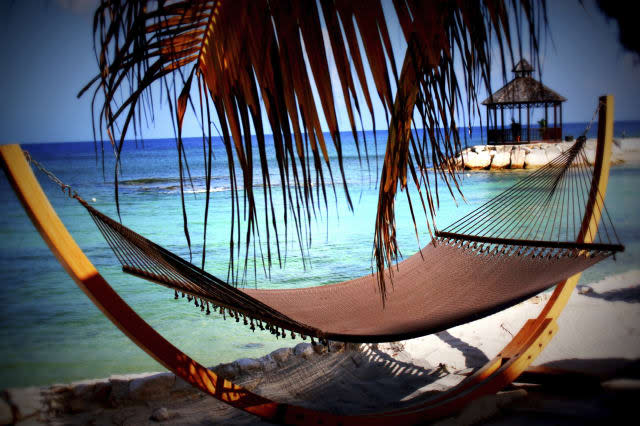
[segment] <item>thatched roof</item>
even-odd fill
[[[530,76],[525,76],[515,78],[482,102],[483,105],[507,104],[530,103],[542,103],[563,102],[567,99]],[[516,68],[521,64],[519,63]]]
[[[529,73],[533,72],[533,68],[526,59],[521,59],[514,67],[511,72],[518,73]]]

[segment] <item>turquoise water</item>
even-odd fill
[[[101,314],[71,280],[54,258],[31,224],[2,173],[0,177],[0,202],[4,207],[0,225],[0,388],[46,384],[107,376],[111,374],[164,370],[132,343]],[[122,273],[118,263],[90,218],[81,206],[66,197],[42,175],[37,174],[40,181],[58,213],[78,243],[104,276],[131,306],[166,338],[205,365],[213,365],[243,357],[258,357],[286,344],[265,333],[255,332],[212,314],[209,318],[182,300],[174,301],[172,291]],[[374,181],[376,157],[372,157],[371,171],[358,160],[354,149],[345,151],[347,176],[355,211],[348,210],[341,185],[337,185],[336,202],[331,194],[327,212],[322,207],[311,225],[313,237],[304,263],[291,228],[282,246],[285,262],[284,268],[272,267],[270,280],[265,278],[259,262],[255,279],[260,287],[293,287],[317,285],[345,280],[371,272],[371,254],[377,192]],[[121,194],[122,223],[161,245],[186,257],[188,252],[182,228],[177,159],[174,142],[169,140],[146,141],[144,149],[130,145],[124,155]],[[104,213],[116,217],[113,195],[113,165],[107,153],[104,177],[92,143],[28,145],[24,147],[48,168]],[[607,204],[626,251],[586,271],[582,283],[590,283],[611,275],[640,267],[640,199],[637,195],[640,173],[639,167],[621,166],[612,169]],[[228,256],[230,195],[224,151],[217,149],[216,154],[207,246],[207,271],[224,278],[227,274]],[[441,228],[506,188],[528,171],[498,173],[480,172],[463,175],[463,189],[467,204],[458,199],[459,207],[441,187],[441,203],[436,221]],[[193,138],[187,144],[194,185],[186,199],[195,260],[200,258],[204,203],[201,140]],[[429,241],[425,225],[420,228],[420,244],[416,240],[405,198],[403,193],[398,199],[398,241],[405,257]],[[627,136],[640,135],[640,122],[616,124],[616,135],[624,128]],[[280,188],[275,185],[277,208],[281,208]],[[255,285],[252,269],[246,285]],[[378,141],[386,139],[386,132],[378,132]],[[369,144],[373,149],[372,136],[368,134]],[[300,342],[287,339],[289,345]]]

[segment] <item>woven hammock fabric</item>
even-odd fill
[[[584,134],[566,151],[500,194],[474,210],[441,232],[422,250],[385,273],[394,287],[382,305],[377,284],[380,278],[374,274],[337,284],[307,288],[274,290],[240,289],[230,285],[145,238],[96,210],[80,198],[75,196],[88,211],[121,263],[124,271],[174,289],[176,299],[179,291],[203,311],[210,313],[210,303],[224,316],[229,315],[255,330],[256,326],[278,336],[286,336],[286,330],[306,336],[352,342],[378,342],[405,339],[439,331],[483,317],[511,306],[560,282],[617,252],[623,250],[605,206],[603,197],[592,184],[593,174],[584,153],[585,139]],[[593,236],[583,222],[589,208],[597,209],[603,214],[599,229]]]
[[[208,313],[210,303],[239,322],[242,315],[245,324],[268,329],[273,334],[285,336],[285,330],[313,337],[351,342],[383,342],[415,337],[443,330],[497,312],[534,295],[610,256],[613,250],[504,246],[490,248],[467,241],[439,237],[422,250],[396,266],[393,280],[394,286],[384,307],[381,303],[376,284],[377,277],[373,274],[343,283],[316,287],[281,290],[240,289],[229,285],[106,216],[82,201],[124,267],[124,271],[161,284],[188,295],[189,300]]]
[[[434,333],[494,313],[530,297],[606,258],[609,254],[600,252],[594,255],[560,255],[534,256],[527,254],[482,253],[478,250],[452,243],[439,242],[436,247],[431,243],[420,252],[400,263],[394,275],[394,287],[389,293],[384,309],[382,309],[376,285],[376,275],[371,275],[338,284],[290,290],[242,290],[247,294],[276,309],[288,316],[325,332],[329,339],[362,342],[377,342],[398,340]]]

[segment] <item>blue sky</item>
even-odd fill
[[[17,142],[25,143],[36,142],[92,140],[90,99],[86,96],[78,100],[75,94],[97,71],[92,41],[92,15],[96,0],[26,0],[16,1],[0,0],[0,54],[4,65],[0,70],[0,143]],[[585,9],[575,0],[548,1],[550,36],[542,48],[543,82],[567,98],[564,108],[564,122],[587,121],[591,118],[598,95],[609,93],[616,95],[616,120],[640,120],[640,65],[634,65],[634,56],[624,51],[617,41],[617,24],[606,19],[590,0],[585,1]],[[173,137],[173,132],[168,115],[161,112],[157,117],[155,125],[144,132],[146,138]],[[196,136],[201,133],[194,119],[185,121],[185,136]],[[342,130],[348,130],[344,107],[337,106]],[[401,62],[403,54],[399,31],[393,43]],[[502,77],[497,71],[492,82],[494,90],[502,86]],[[377,112],[378,128],[384,128],[384,115],[381,109]],[[371,128],[369,117],[363,117],[365,128]],[[480,100],[488,94],[480,93]]]

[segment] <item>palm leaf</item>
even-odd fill
[[[460,113],[469,120],[479,112],[476,94],[483,85],[489,87],[493,45],[497,43],[504,76],[504,63],[513,58],[512,31],[520,42],[526,36],[537,54],[539,18],[545,17],[544,0],[487,0],[472,2],[461,0],[393,0],[392,7],[384,7],[382,0],[331,0],[305,1],[285,0],[183,1],[103,0],[95,14],[94,29],[100,75],[85,87],[94,89],[94,103],[100,94],[105,99],[96,116],[95,128],[106,129],[118,161],[129,130],[142,128],[142,117],[153,117],[152,84],[161,81],[176,122],[181,181],[183,176],[182,121],[191,99],[193,77],[200,88],[198,103],[203,126],[203,145],[208,193],[211,180],[212,143],[211,114],[217,116],[228,163],[232,192],[232,226],[230,238],[230,279],[236,283],[241,279],[234,265],[244,253],[245,271],[252,242],[262,239],[258,229],[266,230],[266,264],[281,260],[279,219],[283,219],[285,237],[291,222],[302,251],[311,237],[308,224],[321,206],[327,207],[329,184],[335,194],[336,168],[350,207],[351,203],[342,159],[342,142],[335,109],[341,96],[359,154],[362,143],[368,160],[367,142],[359,138],[357,125],[367,111],[373,121],[375,93],[387,116],[389,133],[380,177],[378,209],[374,235],[374,254],[378,272],[388,269],[399,256],[395,233],[394,202],[399,190],[405,191],[413,215],[414,208],[407,184],[408,178],[414,182],[431,231],[439,197],[437,187],[442,184],[453,194],[459,191],[457,176],[446,159],[461,149],[462,142],[457,132]],[[407,45],[402,67],[398,75],[386,14],[395,13]],[[254,180],[254,163],[259,164],[264,199],[263,216],[258,217]],[[274,135],[275,165],[267,159],[262,110]],[[510,27],[511,18],[524,15],[527,31]],[[271,181],[272,172],[279,174],[281,193],[276,194]],[[426,167],[434,166],[435,190],[432,194]],[[382,301],[387,293],[384,274],[378,274]],[[321,127],[321,116],[327,122],[331,141],[326,140]],[[327,52],[332,53],[337,73],[330,74]],[[250,134],[252,126],[256,133],[258,152],[254,154]],[[328,155],[328,143],[332,143],[338,157],[333,162]],[[367,67],[376,86],[370,88],[366,78]],[[281,197],[285,209],[276,209],[275,197]],[[365,111],[357,100],[360,92],[367,107]],[[209,199],[208,195],[205,211],[205,241]],[[417,124],[425,128],[421,138],[415,129]],[[186,212],[184,213],[185,233],[189,242]],[[342,92],[333,93],[332,79]],[[278,252],[270,252],[273,238]],[[118,165],[116,160],[116,204]],[[463,92],[469,95],[463,103]]]

